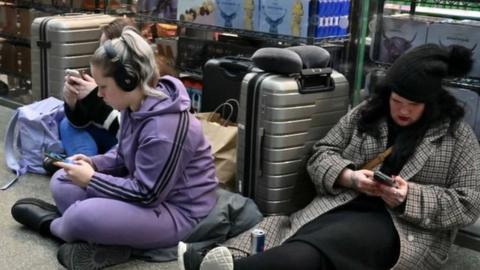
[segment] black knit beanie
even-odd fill
[[[472,51],[462,46],[454,45],[445,48],[435,44],[425,44],[409,51],[397,59],[393,64],[388,71],[384,82],[392,91],[409,100],[423,103],[435,100],[435,99],[442,90],[442,80],[447,76],[458,77],[466,75],[473,66]]]

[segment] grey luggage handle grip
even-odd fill
[[[332,91],[335,89],[335,84],[333,78],[330,77],[333,71],[332,68],[315,68],[311,69],[302,69],[299,80],[300,85],[299,92],[303,94],[323,92]]]

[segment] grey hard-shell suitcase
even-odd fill
[[[479,140],[480,140],[480,96],[479,94],[480,88],[477,80],[477,85],[459,85],[455,86],[451,85],[444,85],[445,89],[456,98],[459,103],[465,110],[464,120],[471,126]],[[460,246],[478,251],[480,251],[480,218],[475,223],[459,230],[454,243]]]
[[[64,80],[64,71],[66,68],[84,70],[89,68],[89,62],[90,58],[99,45],[99,39],[101,35],[101,27],[115,19],[115,17],[102,14],[67,14],[65,15],[53,16],[36,18],[32,23],[31,34],[31,49],[32,91],[33,97],[37,100],[52,96],[56,97],[61,99]]]
[[[311,201],[315,194],[315,189],[306,171],[306,162],[311,153],[312,145],[327,133],[347,111],[349,102],[349,86],[345,77],[329,68],[310,69],[298,77],[268,73],[248,73],[242,81],[238,122],[237,163],[237,190],[244,195],[253,198],[264,215],[288,214],[303,207]]]
[[[461,87],[444,86],[445,89],[456,98],[459,104],[463,107],[465,111],[464,120],[471,126],[475,133],[478,139],[480,139],[480,97],[477,92],[467,88]]]

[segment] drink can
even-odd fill
[[[263,252],[264,250],[265,244],[265,240],[266,234],[264,230],[260,229],[253,229],[251,232],[251,255],[252,255]]]

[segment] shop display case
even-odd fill
[[[331,65],[339,71],[347,75],[352,74],[355,66],[351,51],[359,39],[350,34],[360,32],[352,29],[357,26],[349,22],[352,13],[358,14],[360,5],[356,1],[344,0],[334,1],[312,0],[268,1],[253,0],[249,1],[215,1],[211,0],[193,1],[162,0],[152,1],[77,1],[73,0],[43,1],[38,0],[26,1],[17,0],[2,4],[11,8],[27,8],[35,13],[31,18],[48,15],[71,12],[97,12],[134,17],[146,38],[150,39],[160,58],[168,65],[167,69],[174,69],[183,76],[193,77],[201,81],[201,71],[204,63],[211,58],[232,55],[250,56],[257,48],[268,46],[278,47],[305,44],[313,44],[327,48],[332,54]],[[9,36],[8,43],[2,51],[3,54],[13,55],[11,43],[29,45],[29,39],[26,35],[14,38]],[[33,102],[32,98],[24,98],[18,101],[13,96],[13,91],[19,87],[8,86],[8,94],[0,97],[0,101],[15,101],[13,106]],[[25,90],[28,95],[29,73],[22,70],[18,77],[24,76],[25,81]],[[203,20],[192,20],[187,13],[196,13]],[[0,36],[4,36],[10,31],[8,27],[0,29]],[[2,74],[12,74],[13,68],[2,68]],[[206,15],[213,4],[212,14]],[[2,11],[10,17],[14,13]],[[25,52],[17,54],[22,56],[29,54]],[[240,24],[238,18],[243,18]],[[15,15],[17,20],[20,15]]]
[[[449,46],[455,44],[464,46],[472,50],[475,63],[471,73],[466,78],[457,78],[445,82],[448,86],[467,88],[477,92],[480,88],[480,65],[480,49],[477,45],[480,41],[480,36],[476,33],[480,33],[480,3],[476,1],[449,1],[433,0],[399,1],[376,1],[375,8],[370,17],[366,40],[369,45],[362,65],[365,69],[366,81],[364,87],[367,93],[373,88],[370,82],[377,81],[393,61],[406,51],[419,45],[430,43],[434,43],[444,46]]]

